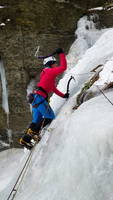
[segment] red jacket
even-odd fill
[[[66,54],[63,53],[59,54],[60,60],[60,66],[58,66],[51,68],[46,68],[41,72],[40,76],[40,80],[38,84],[37,83],[37,87],[42,87],[47,93],[48,94],[52,92],[56,93],[59,96],[63,97],[64,95],[63,93],[59,91],[56,87],[55,82],[56,77],[64,72],[67,68],[67,64],[66,60],[65,55]],[[46,97],[46,94],[42,91],[35,91],[35,93],[39,94],[44,97]]]

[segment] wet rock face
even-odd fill
[[[39,54],[44,55],[48,54],[55,50],[58,47],[63,47],[66,53],[67,53],[75,37],[74,34],[76,28],[76,24],[78,20],[83,14],[87,12],[87,9],[93,7],[97,6],[101,6],[105,1],[101,0],[42,0],[17,0],[19,1],[11,0],[9,1],[5,0],[1,0],[1,5],[5,6],[5,8],[0,9],[1,13],[0,18],[0,54],[3,60],[6,73],[8,91],[10,115],[9,116],[9,126],[13,133],[15,139],[18,135],[22,133],[23,129],[28,125],[31,119],[31,115],[29,106],[26,100],[26,89],[30,79],[35,77],[35,72],[39,74],[41,67],[41,63],[34,55],[38,46],[40,46]],[[6,116],[3,111],[1,106],[0,110],[0,114],[2,117],[1,128],[6,128],[7,124],[5,124]],[[1,85],[0,88],[0,95],[1,93]],[[1,24],[4,23],[5,25]]]

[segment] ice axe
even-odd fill
[[[75,79],[72,75],[68,81],[67,86],[67,92],[69,95],[69,89],[70,83],[72,79],[75,81]]]
[[[46,56],[38,56],[38,59],[44,59],[48,57],[53,56],[57,53],[55,52],[53,52],[53,53]]]
[[[44,59],[55,55],[56,53],[57,55],[57,51],[52,52],[54,53],[44,56],[37,56],[38,59]],[[61,49],[61,48],[60,47],[60,49]]]

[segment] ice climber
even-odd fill
[[[56,88],[55,81],[56,77],[61,74],[66,70],[67,66],[66,58],[62,48],[58,48],[55,52],[59,55],[60,63],[60,65],[58,66],[54,63],[56,63],[56,58],[52,56],[48,57],[43,60],[44,69],[42,71],[40,75],[40,81],[37,83],[36,88],[37,89],[34,89],[33,93],[29,95],[29,98],[32,105],[32,121],[29,127],[26,132],[22,137],[20,140],[20,144],[25,145],[23,146],[28,146],[32,148],[32,144],[31,141],[32,139],[36,139],[40,140],[40,135],[39,135],[41,127],[42,128],[51,122],[55,117],[54,111],[52,109],[49,104],[48,99],[48,94],[52,92],[63,98],[67,98],[69,97],[69,93],[63,93]]]

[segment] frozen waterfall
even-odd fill
[[[5,71],[4,67],[3,62],[4,61],[0,60],[0,74],[2,86],[2,106],[4,110],[7,115],[7,123],[9,123],[9,116],[8,118],[9,114],[9,111],[8,98],[7,83],[6,78]]]
[[[7,83],[5,71],[4,65],[2,60],[0,60],[0,75],[1,79],[2,93],[2,106],[7,116],[7,134],[9,142],[10,145],[12,142],[12,132],[9,128],[9,111],[8,96]]]

